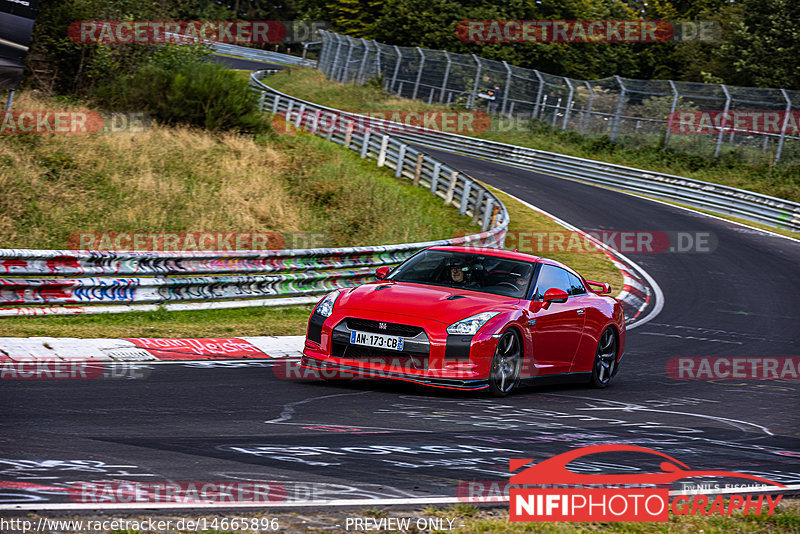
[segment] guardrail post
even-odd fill
[[[585,135],[588,123],[588,121],[591,117],[591,111],[593,104],[594,97],[594,93],[593,89],[591,85],[588,81],[583,82],[589,90],[589,100],[588,105],[585,111],[584,110],[584,115],[581,134]]]
[[[359,68],[358,77],[357,82],[363,84],[364,82],[363,75],[364,77],[364,71],[368,55],[367,41],[361,37],[360,41],[361,40],[364,50],[363,56]]]
[[[730,94],[725,84],[720,84],[720,87],[723,91],[726,97],[726,101],[723,112],[722,124],[720,126],[720,131],[718,135],[715,149],[714,154],[714,158],[717,158],[719,154],[724,133],[724,128],[727,122],[727,118],[730,107],[731,99]]]
[[[673,80],[668,80],[670,86],[673,93],[673,98],[671,106],[670,113],[667,119],[667,127],[665,133],[664,140],[664,144],[663,148],[666,149],[667,148],[671,131],[673,118],[677,105],[679,97],[679,92],[676,87]]]
[[[452,203],[455,189],[458,177],[458,171],[452,171],[450,180],[447,192],[445,198],[444,202],[446,205]]]
[[[785,115],[779,139],[774,162],[777,163],[780,159],[784,142],[786,132],[788,124],[789,117],[791,113],[792,102],[786,91],[782,88],[781,90],[782,95],[786,101]]]
[[[397,55],[397,61],[394,69],[392,78],[391,83],[389,89],[390,92],[393,92],[398,74],[402,58],[402,54],[398,46],[394,44],[394,48]]]
[[[476,54],[471,54],[477,66],[473,86],[470,107],[471,110],[474,110],[476,106],[478,88],[482,67],[480,60]]]
[[[417,154],[416,161],[414,175],[413,183],[415,186],[419,184],[424,158],[424,153],[420,152]]]
[[[280,95],[276,94],[275,93],[272,108],[272,114],[277,114],[278,112]]]
[[[301,104],[299,109],[297,118],[295,122],[295,127],[299,129],[301,128],[304,116],[306,106],[305,104]]]
[[[345,137],[344,146],[347,150],[348,148],[349,150],[352,137],[352,135],[354,128],[354,123],[352,120],[347,122],[346,133]]]
[[[495,205],[492,210],[491,220],[490,227],[493,228],[496,226],[497,222],[497,217],[500,211],[500,207],[496,205]]]
[[[367,156],[369,146],[369,142],[371,134],[371,130],[366,130],[363,136],[360,158],[365,159]]]
[[[566,76],[564,79],[567,84],[569,88],[569,95],[568,95],[564,118],[562,126],[562,131],[566,130],[570,113],[572,108],[572,101],[574,94],[574,88],[570,81]]]
[[[332,139],[333,133],[337,126],[338,121],[338,117],[334,115],[333,120],[329,123],[328,130],[324,138],[328,141],[332,141]]]
[[[620,86],[621,90],[614,118],[612,125],[612,129],[610,134],[610,138],[612,141],[616,139],[622,107],[624,100],[626,96],[626,90],[625,86],[622,82],[621,78],[617,75],[613,76],[617,82]]]
[[[383,133],[382,137],[380,150],[378,155],[377,164],[378,167],[382,167],[385,165],[386,155],[389,140],[389,136]]]
[[[532,118],[538,119],[540,116],[540,108],[543,92],[544,86],[544,82],[543,78],[538,70],[534,70],[534,72],[537,77],[539,82],[539,86],[537,92],[536,100],[533,113]]]
[[[444,51],[445,56],[446,60],[446,67],[441,88],[441,92],[439,102],[443,103],[450,72],[451,64],[451,60],[448,52]]]
[[[510,85],[512,80],[512,71],[510,67],[504,59],[502,62],[507,72],[506,80],[505,85],[503,96],[503,100],[500,113],[503,115],[506,113],[506,108],[510,89]]]
[[[438,187],[438,183],[440,172],[441,163],[437,161],[434,165],[432,173],[430,189],[431,193],[435,195],[437,191]]]
[[[478,193],[473,209],[473,215],[471,221],[473,224],[477,224],[480,216],[480,208],[483,202],[485,194],[485,189],[479,189]]]
[[[416,99],[424,67],[425,61],[425,56],[423,51],[420,47],[416,47],[416,49],[420,55],[420,63],[415,83],[411,99]]]
[[[459,210],[459,215],[465,215],[468,207],[472,185],[472,180],[465,180],[464,188],[462,192],[461,200]]]
[[[491,218],[492,208],[494,203],[492,197],[488,197],[485,207],[483,211],[483,218],[481,226],[483,232],[488,230]]]
[[[406,156],[407,144],[401,143],[399,148],[398,157],[397,163],[395,169],[395,177],[401,177],[404,166],[404,161]]]
[[[266,96],[266,92],[262,91],[259,96],[258,101],[258,110],[263,111],[265,107]]]

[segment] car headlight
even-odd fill
[[[475,335],[483,325],[501,312],[484,312],[461,320],[449,326],[446,330],[448,334],[461,335]]]
[[[317,306],[314,311],[318,314],[324,317],[328,317],[332,314],[335,302],[337,298],[341,291],[340,290],[336,290],[325,296],[325,297]]]

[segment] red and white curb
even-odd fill
[[[70,361],[139,362],[202,360],[237,360],[300,357],[305,336],[265,336],[261,337],[220,338],[164,338],[90,339],[39,337],[21,338],[0,338],[0,364],[4,362]]]

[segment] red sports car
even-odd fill
[[[608,284],[588,281],[568,267],[556,261],[517,252],[487,248],[440,246],[424,249],[395,268],[377,268],[377,280],[357,287],[332,291],[317,304],[309,320],[301,367],[319,370],[323,377],[362,376],[397,379],[433,386],[465,390],[489,389],[496,396],[506,396],[522,381],[558,377],[583,379],[596,387],[605,387],[616,373],[625,347],[625,323],[622,308],[614,298],[606,296],[610,291]]]

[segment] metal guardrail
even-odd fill
[[[287,54],[263,50],[216,42],[209,42],[212,48],[215,52],[250,60],[296,66],[301,66],[316,67],[317,61]]]
[[[485,187],[454,169],[391,136],[334,134],[330,131],[325,137],[360,153],[363,158],[376,159],[378,165],[394,169],[395,176],[403,176],[426,188],[481,226],[482,232],[473,235],[427,242],[377,246],[263,251],[178,253],[8,249],[0,251],[0,271],[7,277],[0,279],[0,306],[0,316],[22,316],[127,312],[153,308],[151,303],[165,304],[165,309],[200,309],[279,305],[308,302],[301,297],[360,284],[374,279],[374,267],[398,264],[420,249],[434,245],[471,243],[487,246],[502,246],[509,220],[505,206]],[[261,107],[285,111],[297,106],[321,112],[325,109],[267,89],[254,75],[251,82],[261,91]],[[275,71],[258,71],[260,76]]]
[[[304,43],[303,48],[303,56],[301,57],[265,50],[200,39],[179,34],[171,33],[166,33],[168,37],[176,42],[185,44],[198,43],[202,43],[209,46],[214,52],[245,59],[262,62],[282,64],[296,66],[303,66],[316,68],[317,64],[315,60],[306,59],[306,55],[308,46],[317,45],[321,44],[321,41],[310,43]]]
[[[485,159],[559,177],[579,180],[618,189],[624,191],[679,203],[776,227],[800,232],[800,203],[731,187],[674,175],[665,174],[524,147],[491,141],[473,137],[418,127],[314,105],[278,92],[261,84],[266,102],[275,102],[273,95],[279,95],[279,104],[270,111],[287,114],[288,119],[299,124],[299,115],[305,115],[304,125],[313,120],[328,126],[336,122],[336,131],[341,132],[344,123],[353,122],[360,131],[391,132],[392,137],[408,143]],[[311,109],[320,110],[335,117],[318,116],[315,120]]]
[[[393,135],[406,141],[438,149],[464,154],[560,177],[574,179],[614,188],[629,192],[675,202],[717,213],[729,215],[779,228],[800,232],[800,203],[790,201],[750,191],[674,175],[654,172],[550,152],[458,135],[428,132],[430,133],[399,133]]]

